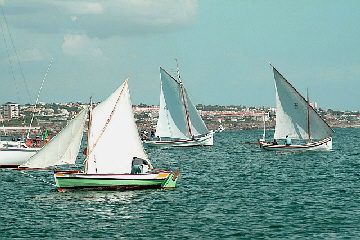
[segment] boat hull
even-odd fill
[[[175,188],[178,175],[179,171],[174,172],[167,171],[165,172],[156,173],[136,174],[94,174],[74,173],[58,172],[54,174],[55,181],[59,192],[65,192],[71,190],[103,191],[124,191],[131,190],[152,189],[171,188]]]
[[[205,136],[200,138],[190,139],[179,140],[169,141],[165,141],[159,140],[161,141],[147,140],[143,140],[143,145],[149,147],[160,147],[164,148],[171,147],[186,147],[205,146],[213,146],[213,133],[209,133],[209,134]]]
[[[316,142],[309,143],[302,145],[288,145],[290,146],[282,145],[273,145],[262,142],[259,142],[261,148],[271,151],[327,151],[332,149],[332,138],[330,137],[323,140]]]
[[[14,167],[18,166],[23,163],[29,158],[35,154],[36,152],[40,150],[40,148],[0,148],[0,166],[1,168]]]

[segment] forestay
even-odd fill
[[[22,167],[37,168],[43,168],[51,166],[69,164],[75,164],[76,159],[78,155],[83,135],[84,127],[87,117],[89,107],[86,107],[57,135],[45,146],[34,155],[21,165]]]
[[[304,98],[273,66],[276,94],[276,106],[277,110],[276,115],[276,125],[274,139],[284,139],[287,135],[293,139],[309,139],[308,130],[308,121],[310,124],[310,139],[322,139],[330,136],[333,131],[329,126],[310,105],[308,109],[308,103]],[[309,110],[310,115],[309,122],[308,120],[308,110]]]
[[[89,144],[87,164],[88,164],[87,173],[92,174],[96,173],[101,174],[105,174],[114,173],[119,174],[131,172],[131,166],[132,158],[135,157],[143,158],[148,160],[147,156],[143,148],[134,119],[127,80],[125,83],[121,86],[110,96],[103,102],[94,108],[92,115],[92,120],[89,137]]]
[[[175,79],[162,68],[160,68],[161,88],[159,117],[156,130],[156,135],[161,137],[180,138],[190,138],[192,134],[194,136],[210,133],[209,132],[186,91],[184,91],[185,98],[183,96],[181,83]],[[187,107],[190,122],[188,123],[186,115],[186,109]],[[189,124],[191,129],[191,134],[189,129]]]

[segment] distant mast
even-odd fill
[[[263,129],[263,139],[265,142],[266,132],[266,123],[265,116],[265,112],[264,110],[263,119],[263,126],[264,124]]]
[[[310,144],[311,140],[311,132],[310,117],[310,106],[311,108],[310,103],[309,88],[307,88],[307,101],[308,105],[307,107],[308,113],[307,111],[308,119],[308,141]]]
[[[190,122],[189,113],[185,96],[185,92],[182,81],[181,80],[180,75],[180,71],[178,66],[178,62],[176,58],[175,60],[176,62],[177,72],[179,84],[181,88],[181,92],[183,100],[183,104],[184,104],[186,120],[189,133],[191,137],[195,136],[193,135]]]

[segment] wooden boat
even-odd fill
[[[213,146],[213,131],[209,131],[200,116],[195,106],[186,91],[180,76],[179,70],[177,67],[178,78],[176,79],[165,70],[160,68],[161,89],[160,98],[160,107],[155,136],[151,138],[143,138],[143,142],[145,146],[158,147],[180,147],[203,146]]]
[[[320,151],[332,149],[332,133],[334,132],[331,128],[321,117],[310,104],[309,97],[307,100],[280,74],[277,69],[270,64],[273,68],[276,93],[276,124],[274,138],[272,139],[281,140],[285,140],[287,136],[291,139],[307,141],[303,144],[275,144],[265,141],[264,136],[259,142],[260,147],[266,150],[281,151],[304,151],[313,150]]]
[[[53,169],[57,188],[61,192],[72,190],[125,190],[175,188],[179,172],[165,171],[147,167],[152,166],[145,152],[139,137],[132,110],[132,105],[129,92],[127,79],[116,91],[103,102],[98,105],[92,110],[92,107],[82,110],[77,117],[44,147],[36,154],[23,164],[22,166],[32,170],[67,164],[74,164],[79,151],[85,122],[89,114],[88,139],[86,154],[85,167],[83,171],[70,171]],[[147,165],[135,165],[141,169],[138,173],[132,173],[132,162],[134,157],[141,158],[149,164]],[[19,168],[23,170],[26,168]]]

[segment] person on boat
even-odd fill
[[[270,143],[273,145],[278,145],[277,140],[275,139]]]
[[[133,157],[132,163],[131,174],[138,174],[143,173],[143,169],[145,165],[149,168],[147,169],[152,169],[150,163],[146,160],[141,158],[135,157]]]
[[[145,130],[143,130],[140,135],[141,135],[141,139],[143,140],[147,139],[147,133],[149,133]]]
[[[155,136],[155,131],[153,130],[151,130],[151,138],[154,138]]]
[[[287,134],[285,140],[285,145],[288,146],[292,145],[291,144],[291,138],[287,137],[289,136]]]

